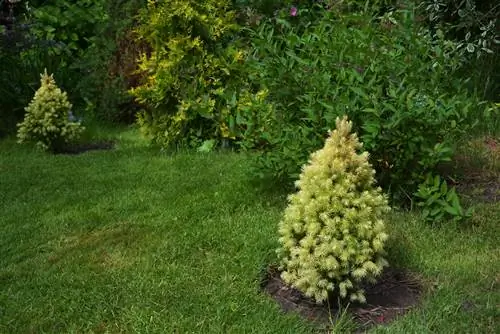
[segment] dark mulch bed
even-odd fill
[[[58,154],[62,154],[75,155],[84,153],[89,151],[100,150],[110,150],[114,148],[115,144],[113,141],[100,141],[102,142],[83,143],[70,145],[65,147],[62,149],[54,153]]]
[[[414,276],[407,272],[396,269],[388,269],[382,275],[377,284],[364,286],[367,304],[351,304],[348,309],[362,330],[378,324],[385,324],[404,314],[419,302],[423,287],[420,281]],[[313,299],[306,297],[300,292],[284,283],[280,277],[280,272],[274,267],[269,267],[261,285],[262,289],[276,300],[284,312],[298,312],[303,318],[328,327],[340,312],[337,299],[320,305],[316,304]]]

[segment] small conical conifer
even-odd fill
[[[296,184],[298,192],[289,196],[289,204],[279,225],[280,245],[278,252],[281,263],[282,277],[284,281],[320,303],[328,299],[332,294],[355,301],[365,302],[364,291],[360,288],[364,281],[374,282],[388,262],[384,259],[384,244],[388,237],[386,233],[383,218],[390,210],[386,197],[379,188],[375,187],[374,170],[368,161],[368,152],[359,153],[363,147],[355,133],[351,133],[352,123],[345,118],[336,120],[336,129],[330,133],[323,148],[313,153],[308,164],[303,167],[300,177]]]
[[[45,69],[45,73],[41,75],[41,87],[36,91],[33,99],[25,109],[26,113],[23,122],[18,124],[18,131],[17,135],[19,143],[33,142],[45,150],[54,151],[62,150],[63,146],[76,139],[84,129],[79,122],[72,122],[70,119],[70,111],[72,106],[68,100],[67,94],[58,88],[52,75],[49,75]]]

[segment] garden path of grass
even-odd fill
[[[188,153],[166,154],[134,143],[132,132],[124,134],[113,151],[98,151],[72,156],[60,155],[52,156],[19,146],[11,140],[0,141],[0,333],[64,333],[68,332],[127,333],[299,333],[312,331],[314,327],[297,316],[283,314],[273,300],[259,291],[259,280],[264,267],[275,259],[276,227],[285,204],[285,192],[264,190],[249,181],[247,158],[234,153]],[[430,227],[421,222],[416,214],[393,212],[389,223],[393,236],[389,250],[392,264],[419,272],[427,285],[427,291],[420,307],[387,327],[375,329],[378,333],[493,333],[498,329],[500,298],[498,286],[500,279],[498,228],[500,209],[497,202],[478,206],[478,226],[466,229]]]

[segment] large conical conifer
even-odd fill
[[[289,204],[279,225],[280,242],[281,246],[278,250],[281,262],[283,280],[314,299],[319,303],[325,301],[332,293],[343,298],[365,302],[364,291],[359,287],[363,281],[374,281],[388,263],[384,258],[384,244],[387,238],[383,219],[389,210],[386,197],[382,194],[381,189],[375,187],[374,171],[368,161],[368,152],[359,153],[363,148],[355,133],[351,133],[352,125],[345,117],[336,121],[336,130],[331,132],[323,148],[312,154],[308,165],[304,166],[297,184],[298,192],[289,196]]]

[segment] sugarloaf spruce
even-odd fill
[[[364,281],[374,282],[388,264],[384,256],[384,244],[388,237],[383,220],[390,209],[386,198],[379,187],[375,187],[375,172],[368,160],[368,152],[362,152],[362,144],[355,133],[351,133],[352,123],[345,117],[336,121],[336,129],[330,133],[323,148],[313,153],[308,164],[303,167],[299,180],[296,182],[297,192],[289,196],[289,204],[279,225],[280,245],[278,252],[281,263],[282,277],[284,281],[320,303],[334,295],[354,301],[365,302],[364,291],[360,288]]]

